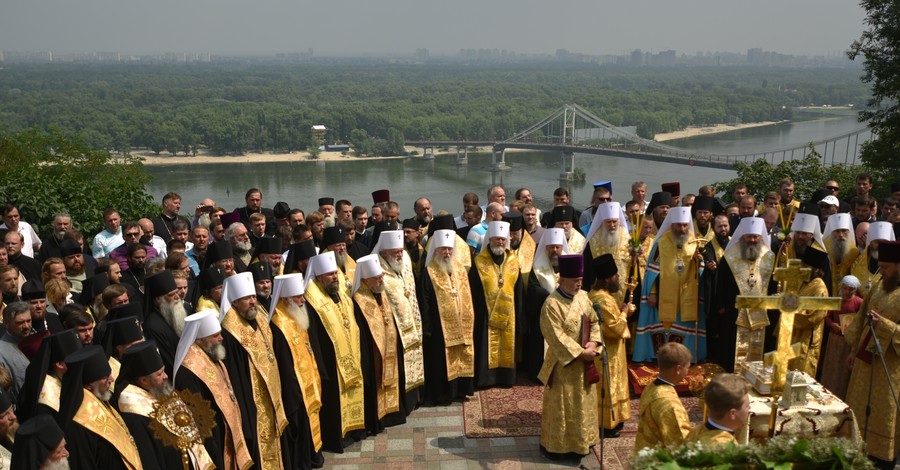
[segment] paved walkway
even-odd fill
[[[388,428],[378,435],[353,444],[342,454],[325,453],[326,469],[382,469],[399,470],[414,469],[445,470],[574,468],[599,469],[600,465],[596,455],[590,454],[579,463],[575,462],[564,465],[549,461],[539,453],[539,437],[477,438],[465,438],[462,403],[455,403],[445,407],[423,407],[414,411],[403,425]]]

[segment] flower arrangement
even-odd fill
[[[794,437],[776,436],[762,444],[753,442],[742,447],[733,443],[724,446],[704,447],[700,442],[688,443],[675,447],[664,448],[660,447],[642,449],[631,459],[630,466],[634,469],[657,469],[672,470],[693,468],[736,469],[874,469],[875,467],[863,451],[847,439],[831,437],[808,440]]]

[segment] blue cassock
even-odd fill
[[[702,283],[698,283],[700,291],[698,295],[699,343],[699,348],[695,354],[696,331],[697,325],[695,321],[681,321],[681,311],[677,316],[669,331],[665,332],[664,325],[660,322],[658,308],[650,307],[647,303],[647,298],[654,284],[659,279],[660,269],[657,257],[658,244],[655,240],[649,254],[647,266],[642,285],[640,306],[638,322],[634,344],[633,361],[638,362],[655,361],[657,349],[664,343],[673,341],[681,343],[690,350],[695,363],[704,360],[706,356],[706,322],[703,296]],[[703,264],[698,270],[698,279],[703,273]]]

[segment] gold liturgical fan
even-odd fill
[[[157,438],[165,445],[177,448],[181,453],[184,469],[189,470],[189,456],[188,451],[195,445],[202,446],[204,440],[212,435],[212,430],[215,425],[214,416],[210,403],[197,394],[188,391],[183,390],[172,392],[157,400],[149,417],[151,421],[149,427]]]

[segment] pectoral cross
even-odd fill
[[[811,272],[811,268],[801,268],[801,262],[797,259],[789,259],[787,267],[777,268],[774,272],[774,279],[783,283],[784,289],[782,294],[774,296],[737,296],[736,301],[736,308],[765,309],[778,309],[780,313],[777,346],[773,359],[774,370],[771,390],[773,394],[780,394],[784,386],[788,363],[794,356],[794,351],[791,346],[792,333],[795,314],[802,310],[836,310],[840,308],[841,301],[840,297],[800,297],[798,293],[802,284],[808,280]]]

